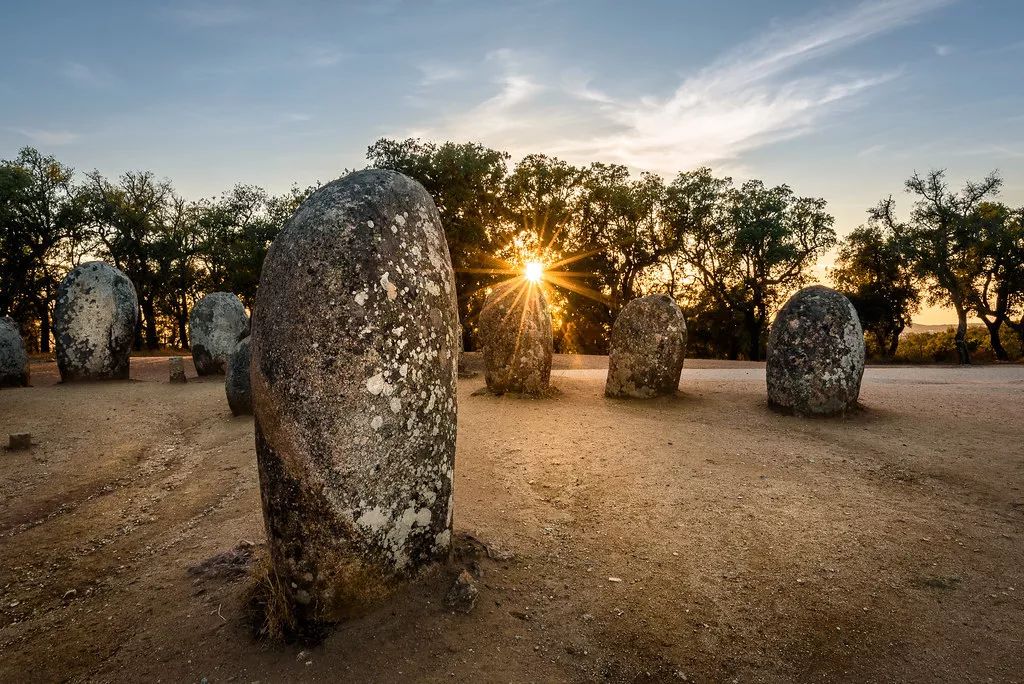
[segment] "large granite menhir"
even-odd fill
[[[649,398],[674,394],[678,388],[685,357],[687,330],[683,312],[672,298],[664,293],[634,299],[623,307],[613,325],[610,344],[608,372],[605,391],[606,396],[616,398]]]
[[[863,332],[857,313],[850,301],[841,293],[823,286],[812,286],[800,290],[787,301],[772,324],[767,348],[766,375],[769,405],[778,411],[804,416],[823,416],[840,415],[856,408],[865,362],[865,348]]]
[[[53,323],[58,368],[63,381],[114,379],[127,379],[129,375],[131,350],[138,318],[138,303],[135,287],[128,277],[118,269],[106,263],[97,261],[83,264],[72,270],[61,283],[57,292]]]
[[[479,317],[479,327],[485,366],[485,379],[488,390],[495,394],[515,393],[539,397],[548,391],[552,361],[553,339],[551,318],[546,299],[541,288],[523,278],[517,278],[494,286],[486,299]]]
[[[249,321],[242,302],[234,294],[226,292],[214,292],[206,295],[195,304],[189,317],[189,332],[193,359],[197,374],[201,376],[225,373],[228,360],[239,339],[245,335],[249,325]]]
[[[247,415],[252,415],[252,403],[250,373],[250,361],[251,357],[250,336],[244,336],[237,344],[228,361],[225,380],[225,390],[229,406],[234,416]]]
[[[447,557],[451,548],[452,490],[456,432],[456,385],[459,338],[453,271],[438,212],[424,187],[404,175],[380,169],[357,172],[323,186],[302,204],[273,243],[264,262],[252,326],[251,372],[258,466],[264,515],[274,572],[300,627],[321,625],[358,613],[375,603],[428,564]]]
[[[0,387],[21,387],[29,385],[30,374],[28,358],[19,327],[15,321],[9,316],[2,316],[0,320]]]

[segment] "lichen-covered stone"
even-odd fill
[[[58,368],[63,381],[106,379],[125,379],[129,377],[131,348],[138,319],[138,303],[135,287],[128,277],[117,268],[102,262],[89,262],[76,267],[64,279],[58,289],[54,312],[54,330]]]
[[[237,344],[229,359],[226,372],[225,385],[226,394],[229,406],[234,416],[247,415],[252,415],[252,403],[250,373],[250,336],[245,336]]]
[[[534,396],[544,395],[549,386],[553,346],[551,316],[542,289],[523,278],[517,278],[495,286],[487,296],[479,318],[479,328],[484,358],[486,387],[494,394],[516,393]]]
[[[788,300],[773,322],[768,343],[766,373],[768,397],[770,406],[783,412],[807,416],[824,416],[842,414],[856,407],[864,368],[865,350],[863,333],[858,316],[851,302],[839,292],[823,286],[812,286],[800,290]]]
[[[0,317],[0,387],[15,387],[28,386],[30,377],[28,358],[18,324],[8,316]]]
[[[274,570],[301,626],[335,621],[376,602],[424,566],[450,554],[453,474],[456,433],[456,388],[458,329],[453,270],[438,212],[424,187],[404,175],[379,169],[356,172],[322,187],[303,203],[273,243],[263,265],[251,336],[251,373],[257,452],[264,515]]]
[[[195,304],[189,317],[189,331],[192,355],[197,374],[201,376],[224,373],[230,356],[238,341],[244,334],[249,324],[248,317],[241,301],[234,294],[226,292],[214,292],[206,295]]]
[[[672,394],[677,390],[685,357],[687,330],[683,312],[672,298],[663,293],[634,299],[622,308],[613,325],[610,343],[609,364],[605,393],[609,397],[649,398]]]
[[[172,356],[168,358],[169,382],[173,383],[182,384],[187,382],[187,379],[184,368],[183,359],[181,356]]]

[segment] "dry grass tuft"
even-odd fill
[[[249,586],[246,591],[245,600],[249,621],[254,635],[257,639],[272,641],[294,641],[300,632],[297,618],[275,572],[269,554],[262,554],[252,567]]]

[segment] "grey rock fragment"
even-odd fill
[[[800,290],[789,299],[772,323],[767,350],[766,375],[769,406],[782,412],[805,416],[841,415],[855,408],[857,404],[865,360],[864,336],[857,313],[848,299],[839,292],[823,286],[812,286]]]
[[[622,308],[614,323],[612,331],[605,394],[609,397],[649,398],[672,394],[677,390],[685,357],[687,330],[684,315],[673,299],[664,293],[635,299]]]
[[[58,368],[63,381],[110,379],[125,379],[129,378],[131,349],[138,320],[138,303],[135,287],[127,276],[118,269],[103,262],[90,262],[78,266],[69,273],[59,286],[54,311],[54,330]]]
[[[456,381],[459,338],[453,273],[439,214],[421,184],[391,171],[370,170],[353,173],[314,192],[299,208],[272,244],[264,264],[252,323],[251,374],[257,453],[264,515],[274,571],[299,624],[313,626],[355,614],[383,598],[425,566],[448,556],[451,548],[452,490],[456,431]]]

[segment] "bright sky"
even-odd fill
[[[9,2],[0,30],[0,158],[11,158],[23,145],[33,145],[82,171],[96,168],[112,177],[128,169],[150,169],[169,178],[186,197],[213,195],[242,181],[277,191],[339,176],[343,169],[364,166],[366,147],[381,136],[479,141],[515,155],[544,151],[578,163],[601,160],[665,174],[708,164],[719,173],[791,185],[798,193],[826,198],[842,235],[863,222],[865,210],[890,192],[903,200],[903,181],[915,170],[945,167],[956,182],[999,168],[1005,179],[1004,202],[1024,205],[1024,4],[1018,0],[904,0],[848,2],[734,0],[730,2],[618,2],[539,0],[496,2],[397,0],[385,2]],[[949,314],[931,310],[919,317],[921,323],[948,322]]]

